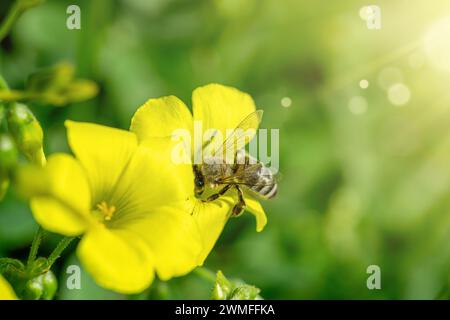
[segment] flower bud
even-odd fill
[[[28,300],[40,300],[43,295],[44,291],[44,287],[41,279],[40,276],[34,278],[27,281],[24,288],[22,296],[23,299]]]
[[[9,182],[10,170],[16,165],[18,157],[18,153],[14,141],[10,135],[4,133],[0,135],[0,200],[2,200],[9,186]]]
[[[44,274],[42,274],[27,281],[24,288],[23,293],[23,298],[29,300],[40,300],[38,299],[47,300],[51,300],[55,296],[57,289],[57,281],[55,276],[52,271],[49,271]]]
[[[48,271],[48,272],[40,276],[41,278],[42,276],[42,281],[44,289],[43,295],[42,295],[41,299],[46,300],[52,300],[57,292],[58,284],[57,280],[53,272],[52,271]]]
[[[18,155],[14,140],[12,138],[9,134],[4,133],[0,135],[0,171],[7,171],[11,169],[16,165],[17,161]]]
[[[8,116],[8,125],[18,147],[29,160],[34,163],[42,166],[45,165],[46,159],[43,150],[43,131],[37,119],[36,118],[26,105],[18,103],[13,103],[9,109]]]
[[[230,295],[228,300],[254,300],[258,298],[258,295],[260,291],[261,290],[253,286],[245,284],[234,289]]]
[[[213,290],[211,298],[213,300],[256,300],[261,298],[258,294],[260,293],[260,289],[259,289],[254,286],[246,284],[239,280],[233,281],[228,280],[221,271],[218,271],[215,284]]]
[[[216,277],[216,282],[215,282],[211,298],[213,300],[227,300],[229,295],[232,290],[232,286],[231,284],[221,271],[218,271]]]

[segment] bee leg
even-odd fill
[[[205,200],[202,201],[204,202],[210,202],[215,200],[226,193],[231,187],[233,185],[227,185],[224,187],[218,192],[217,193],[210,196]]]
[[[233,208],[232,212],[232,216],[239,216],[243,211],[246,205],[242,191],[238,185],[235,185],[236,191],[237,189],[238,198],[238,202]]]

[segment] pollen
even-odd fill
[[[96,206],[99,211],[103,214],[105,222],[106,221],[110,221],[112,218],[116,210],[116,207],[114,206],[110,206],[106,201],[102,201]]]

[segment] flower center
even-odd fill
[[[116,207],[114,206],[110,206],[106,201],[102,201],[96,205],[96,207],[103,215],[104,220],[106,221],[110,221],[112,218],[116,210]]]

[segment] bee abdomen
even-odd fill
[[[259,181],[253,186],[250,189],[263,197],[267,199],[270,199],[276,196],[278,187],[276,182],[271,171],[266,167],[261,167],[261,169],[259,172]]]
[[[261,186],[255,186],[251,188],[251,189],[259,194],[263,197],[267,199],[270,199],[276,196],[277,192],[277,184],[275,183],[271,185]],[[255,190],[259,188],[261,190]]]

